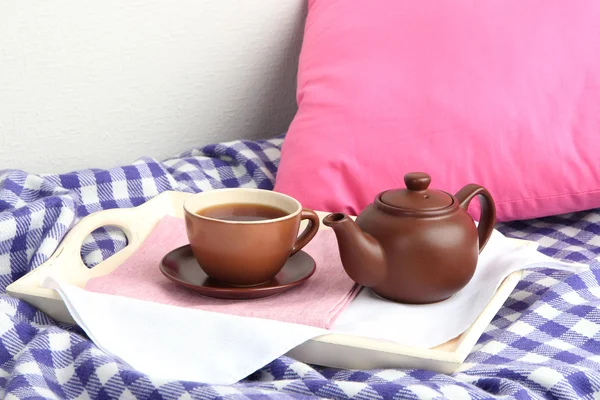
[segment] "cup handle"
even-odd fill
[[[316,234],[318,230],[320,225],[320,221],[318,215],[313,211],[309,209],[303,208],[301,212],[301,220],[308,219],[308,226],[304,230],[298,237],[290,254],[290,257],[296,253],[309,243]]]

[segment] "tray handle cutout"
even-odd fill
[[[102,210],[91,214],[81,219],[78,223],[74,225],[65,237],[56,253],[56,257],[53,263],[52,273],[61,275],[76,284],[85,282],[93,277],[104,275],[108,273],[132,254],[143,242],[163,216],[165,212],[157,213],[151,209],[157,206],[148,202],[139,206],[131,208]],[[85,264],[81,256],[81,249],[84,242],[89,235],[97,229],[106,226],[110,226],[122,230],[127,240],[127,245],[91,269]],[[114,262],[106,262],[115,258]]]
[[[137,235],[133,235],[136,230],[135,225],[135,218],[132,222],[132,214],[138,210],[132,209],[113,209],[98,211],[83,218],[73,227],[64,241],[65,247],[59,256],[72,256],[77,258],[79,262],[79,266],[89,270],[81,257],[81,249],[85,241],[91,233],[100,228],[110,226],[121,230],[124,234],[128,244],[121,251],[125,249],[135,242]]]
[[[128,245],[128,241],[127,237],[122,229],[115,226],[106,225],[93,231],[86,238],[81,246],[80,255],[87,268],[93,268],[108,258],[122,250]]]

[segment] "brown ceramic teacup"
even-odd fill
[[[218,189],[192,195],[184,203],[186,230],[193,253],[200,266],[208,276],[223,284],[234,286],[255,286],[269,281],[282,269],[289,257],[306,245],[315,235],[319,227],[319,218],[314,211],[303,208],[297,200],[291,197],[274,191],[248,188],[235,188],[231,189]],[[303,232],[298,235],[302,219],[308,219],[308,224]]]

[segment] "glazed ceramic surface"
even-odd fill
[[[213,190],[192,195],[184,202],[186,229],[191,248],[196,258],[205,273],[224,284],[239,286],[251,286],[264,283],[273,278],[284,266],[290,257],[306,245],[318,231],[320,220],[314,211],[303,208],[298,201],[288,196],[271,191],[256,189],[236,188]],[[288,214],[280,218],[257,221],[233,221],[210,218],[196,213],[201,209],[217,205],[242,203],[277,207]],[[301,220],[308,220],[309,224],[298,237]]]
[[[188,288],[206,296],[225,299],[234,299],[239,300],[265,297],[281,293],[303,283],[313,275],[316,270],[315,260],[305,252],[300,251],[288,259],[281,271],[270,281],[260,285],[249,287],[236,287],[224,285],[209,277],[198,264],[189,245],[185,245],[170,252],[163,259],[159,267],[162,273],[169,279],[177,284]]]
[[[424,173],[410,173],[405,176],[406,189],[391,190],[380,193],[373,202],[362,211],[355,222],[345,214],[339,213],[330,214],[323,220],[324,224],[333,228],[336,234],[343,265],[349,276],[359,284],[372,288],[375,293],[389,300],[406,303],[432,303],[447,299],[465,286],[473,278],[479,254],[486,244],[493,230],[495,222],[495,204],[489,192],[481,186],[473,184],[466,185],[454,196],[443,191],[428,189],[432,178]],[[469,203],[477,195],[481,200],[481,219],[477,227],[467,211]]]

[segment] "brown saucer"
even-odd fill
[[[252,299],[266,297],[280,293],[301,284],[313,275],[316,269],[316,264],[313,258],[303,251],[299,251],[289,259],[280,272],[270,281],[260,285],[249,287],[234,287],[221,284],[209,278],[196,261],[189,245],[184,245],[168,253],[162,260],[160,264],[160,271],[170,280],[206,296],[224,299]]]

